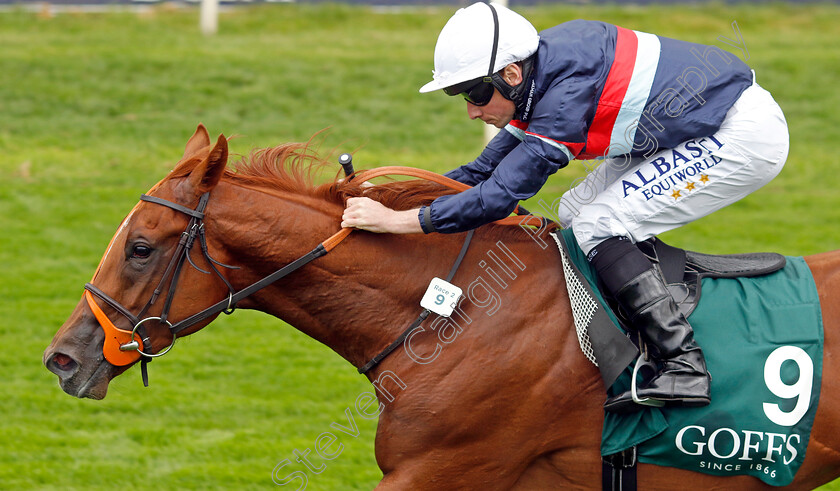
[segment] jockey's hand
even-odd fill
[[[418,218],[419,209],[396,211],[387,207],[376,201],[366,197],[356,197],[347,199],[347,206],[343,214],[341,226],[347,228],[352,227],[376,233],[395,233],[399,234],[412,233],[423,233]]]

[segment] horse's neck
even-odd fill
[[[327,345],[356,366],[362,366],[371,354],[394,338],[402,323],[407,326],[420,312],[419,301],[431,270],[444,276],[456,254],[448,249],[438,253],[417,243],[417,236],[372,235],[366,232],[354,232],[331,252],[240,303],[240,307],[260,310],[282,319],[309,336]],[[290,196],[285,199],[252,190],[227,186],[224,192],[237,194],[220,198],[230,202],[246,202],[247,206],[232,206],[215,224],[231,262],[243,268],[230,274],[235,287],[241,288],[264,277],[310,251],[340,228],[340,207],[319,202],[313,198]]]
[[[325,256],[240,303],[240,307],[257,309],[282,319],[299,330],[326,345],[359,368],[400,335],[420,313],[420,301],[432,277],[446,277],[462,245],[463,236],[374,234],[356,231]],[[555,354],[565,369],[586,361],[579,353],[558,256],[525,237],[503,241],[478,232],[454,281],[463,288],[465,297],[462,326],[478,336],[493,338],[484,341],[466,339],[434,364],[437,370],[458,362],[454,356],[457,350],[484,349],[497,343],[510,343],[519,337],[540,339],[547,331],[560,350]],[[232,208],[218,225],[226,239],[224,246],[231,262],[244,268],[230,275],[237,289],[252,283],[296,259],[339,230],[341,206],[319,203],[313,199],[294,196],[284,199],[239,188],[223,200],[250,204]],[[432,320],[428,321],[427,335],[415,337],[413,347],[423,356],[434,352],[441,336],[446,337],[452,331],[433,333]],[[407,363],[406,370],[423,366],[402,356],[392,363]]]

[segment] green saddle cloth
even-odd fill
[[[637,445],[639,461],[718,475],[750,474],[771,485],[782,486],[790,484],[804,459],[818,403],[822,371],[823,331],[819,299],[810,270],[802,257],[787,257],[786,267],[774,273],[754,278],[703,278],[701,301],[689,318],[697,341],[703,350],[712,380],[712,404],[699,408],[651,408],[629,415],[606,413],[602,434],[601,454],[606,456]],[[597,292],[596,276],[577,245],[571,230],[564,230],[563,235],[575,263]],[[629,390],[632,371],[631,365],[607,391],[611,396]]]

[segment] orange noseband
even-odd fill
[[[105,338],[103,348],[103,353],[107,361],[113,365],[118,366],[123,366],[128,365],[140,359],[140,353],[136,350],[124,351],[120,350],[120,346],[127,344],[133,341],[132,331],[123,330],[116,327],[98,305],[90,292],[86,290],[83,295],[105,334]]]

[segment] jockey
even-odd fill
[[[657,375],[638,389],[638,397],[669,405],[702,406],[710,402],[710,376],[690,324],[680,312],[656,268],[634,244],[698,219],[741,199],[769,182],[781,171],[788,153],[788,130],[782,111],[768,92],[756,84],[754,72],[736,57],[718,48],[671,39],[595,21],[573,20],[538,33],[527,20],[503,6],[477,3],[457,11],[442,29],[434,52],[434,79],[419,90],[423,93],[441,89],[447,94],[466,98],[468,116],[502,129],[477,158],[445,175],[474,187],[461,193],[444,196],[417,210],[394,211],[368,198],[350,198],[341,226],[391,233],[457,233],[509,216],[518,202],[536,195],[549,176],[575,159],[602,159],[601,163],[560,199],[558,216],[563,227],[572,226],[577,242],[601,278],[602,286],[623,309],[659,364]],[[623,412],[641,409],[628,392],[606,399],[606,410]]]

